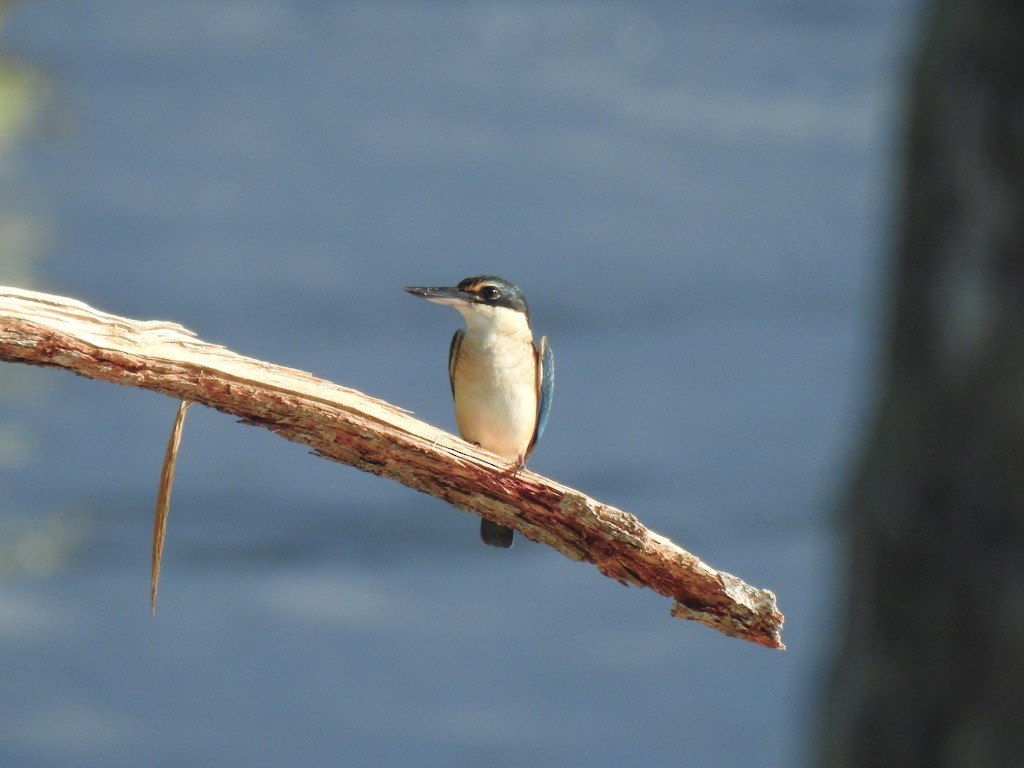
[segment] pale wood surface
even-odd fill
[[[0,360],[60,367],[91,378],[154,390],[174,398],[206,405],[305,445],[323,456],[386,477],[513,528],[534,541],[545,543],[573,560],[591,562],[603,574],[622,583],[648,587],[673,600],[672,615],[700,622],[729,635],[780,650],[783,619],[772,591],[752,587],[736,577],[713,568],[664,537],[645,528],[635,517],[527,470],[513,477],[504,460],[414,418],[401,408],[300,371],[248,358],[200,340],[185,328],[170,322],[133,320],[107,314],[69,298],[0,286]]]

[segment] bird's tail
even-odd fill
[[[513,544],[514,533],[513,529],[498,524],[482,517],[480,528],[480,535],[483,542],[490,546],[501,548],[510,548]]]

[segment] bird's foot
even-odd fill
[[[511,467],[511,475],[513,478],[517,478],[520,472],[525,469],[526,462],[526,458],[524,455],[520,455]]]

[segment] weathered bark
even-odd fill
[[[649,587],[674,600],[672,615],[701,622],[726,634],[773,648],[781,648],[782,619],[772,592],[751,587],[730,574],[717,571],[663,537],[645,528],[635,517],[529,471],[513,475],[506,461],[413,418],[400,408],[298,371],[247,358],[195,338],[189,331],[172,323],[135,321],[103,313],[70,299],[0,286],[0,360],[62,367],[84,376],[158,391],[177,399],[204,404],[309,446],[321,455],[394,480],[515,529],[531,539],[549,545],[571,559],[594,563],[601,573],[624,584]]]
[[[1004,766],[1024,765],[1024,4],[1016,0],[941,0],[930,7],[915,71],[892,322],[881,407],[844,515],[851,541],[847,616],[828,690],[820,765],[829,767]]]

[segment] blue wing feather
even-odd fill
[[[541,436],[546,425],[551,408],[554,379],[554,365],[553,352],[545,337],[541,338],[539,351],[536,352],[538,361],[537,372],[538,402],[538,417],[534,435],[530,447],[530,452]]]
[[[460,329],[455,332],[451,340],[449,352],[448,363],[450,383],[453,399],[455,394],[454,375],[459,350],[463,339],[465,335],[465,329]]]

